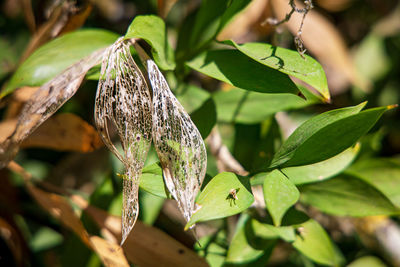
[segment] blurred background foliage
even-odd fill
[[[329,110],[368,101],[368,108],[400,103],[400,3],[393,0],[315,0],[313,12],[306,18],[302,36],[309,54],[318,60],[325,70],[332,98],[329,104],[317,104],[304,108],[278,113],[273,117],[268,113],[256,93],[247,97],[245,105],[232,122],[232,116],[244,92],[200,74],[191,72],[184,66],[177,65],[174,75],[166,73],[169,84],[189,113],[204,105],[208,120],[196,120],[196,113],[191,114],[196,123],[203,123],[209,134],[216,120],[224,144],[243,167],[252,174],[265,170],[274,155],[266,153],[275,147],[299,125],[313,115]],[[103,28],[123,36],[135,15],[156,14],[165,19],[170,43],[177,49],[176,58],[191,57],[187,54],[179,54],[180,41],[177,34],[192,20],[201,1],[177,0],[110,0],[82,1],[6,0],[1,3],[0,28],[0,83],[2,88],[21,62],[36,49],[56,37],[79,28]],[[117,174],[122,172],[122,167],[101,144],[92,132],[94,97],[98,81],[88,80],[81,87],[77,94],[60,109],[56,116],[71,112],[90,124],[81,134],[90,136],[93,145],[86,149],[81,146],[72,152],[61,149],[43,149],[46,138],[33,145],[28,143],[15,160],[37,180],[75,193],[87,200],[89,204],[119,216],[121,212],[121,180]],[[56,220],[35,202],[20,175],[1,169],[0,174],[0,261],[2,266],[98,266],[102,264],[99,256],[86,246],[80,236],[64,227],[62,220]],[[340,250],[343,255],[334,265],[365,266],[400,266],[400,240],[390,240],[390,235],[398,238],[400,234],[400,217],[377,216],[354,220],[347,217],[334,217],[310,208],[307,213],[321,224],[335,243],[332,250]],[[301,249],[295,250],[284,242],[260,238],[269,233],[262,230],[252,216],[245,214],[239,218],[235,216],[198,225],[198,234],[201,238],[200,244],[195,245],[195,250],[213,266],[222,266],[224,261],[234,260],[235,251],[227,253],[232,237],[236,243],[247,236],[234,231],[236,226],[243,225],[260,230],[254,242],[262,243],[248,262],[249,266],[316,266],[327,263]],[[286,0],[254,0],[216,36],[217,40],[233,39],[237,43],[257,41],[294,49],[293,36],[298,32],[299,16],[295,15],[289,22],[276,28],[262,22],[271,17],[283,18],[288,6]],[[372,160],[367,166],[377,164],[375,175],[385,175],[392,177],[400,175],[400,113],[398,108],[388,112],[361,141],[361,150],[357,160],[366,159],[385,158],[382,164]],[[173,202],[142,190],[140,196],[141,211],[139,219],[145,224],[155,226],[190,249],[196,242],[190,232],[183,232],[184,223]],[[11,97],[2,99],[0,114],[4,120],[16,116],[29,95],[29,88],[22,88]],[[83,212],[80,218],[90,235],[106,235],[92,217]],[[207,174],[215,177],[221,170],[218,161],[210,151]],[[185,89],[177,85],[190,80],[196,86],[189,95],[181,94]],[[306,226],[318,235],[324,235],[319,226],[311,222]],[[152,150],[147,161],[148,166],[157,161],[156,154]],[[400,192],[400,182],[389,184],[394,192]],[[388,162],[395,164],[397,171],[386,171]],[[351,167],[348,173],[357,173],[358,164]],[[209,98],[209,93],[213,93],[213,101],[202,103]],[[319,247],[319,244],[307,244],[308,248]],[[394,245],[398,255],[389,249]],[[75,202],[71,206],[77,210]]]

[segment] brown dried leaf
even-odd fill
[[[91,152],[102,146],[103,144],[95,128],[74,114],[64,113],[52,117],[44,123],[24,141],[20,146],[24,148],[31,147],[36,147],[47,148],[62,151]]]
[[[84,227],[82,223],[75,213],[70,205],[64,198],[59,195],[52,193],[48,193],[36,187],[28,181],[27,183],[27,188],[29,192],[32,196],[39,204],[42,208],[49,212],[51,215],[57,219],[64,225],[76,233],[87,246],[91,248],[91,243],[89,239],[89,235]]]
[[[129,266],[129,265],[124,255],[122,248],[118,245],[105,240],[97,236],[90,236],[84,227],[81,221],[65,198],[59,195],[51,193],[48,193],[36,187],[28,181],[26,185],[27,185],[28,190],[34,199],[47,211],[64,225],[76,233],[81,240],[90,248],[94,250],[99,256],[105,266]]]
[[[160,17],[165,18],[166,18],[169,12],[173,6],[177,1],[178,0],[157,0],[158,8],[158,13]]]
[[[15,226],[11,225],[5,218],[0,217],[0,238],[5,244],[10,250],[13,255],[14,259],[19,266],[23,265],[24,258],[22,257],[26,256],[24,252],[26,252],[23,247],[22,240],[21,236],[16,229]],[[3,264],[4,262],[2,258]]]
[[[105,240],[97,236],[91,236],[90,239],[92,245],[94,249],[101,259],[105,266],[111,266],[115,267],[124,266],[129,266],[127,259],[125,257],[123,249],[118,245]]]
[[[355,69],[350,55],[343,38],[333,24],[315,10],[311,10],[307,15],[304,22],[302,33],[302,38],[306,47],[322,64],[335,69],[335,72],[341,73],[343,78],[348,80],[359,87],[367,91],[368,85],[367,81],[361,79]],[[286,14],[291,10],[287,0],[271,0],[272,8],[277,19],[280,20],[284,18]],[[287,25],[293,35],[297,35],[297,32],[301,23],[303,14],[301,14],[294,12]],[[301,8],[302,4],[297,0],[295,5]]]
[[[17,117],[20,113],[24,105],[32,96],[39,88],[40,87],[34,87],[24,86],[14,91],[7,106],[7,108],[4,116],[3,119],[11,119]]]
[[[54,38],[63,33],[74,30],[82,26],[86,20],[90,13],[92,9],[91,5],[88,5],[83,8],[83,11],[76,7],[74,2],[67,1],[63,1],[62,3],[54,8],[48,20],[40,26],[32,37],[28,45],[20,59],[20,62],[22,62],[30,56],[36,49],[50,40]]]
[[[349,7],[351,3],[354,0],[317,0],[316,2],[318,6],[319,6],[327,10],[332,12],[336,12],[341,11]]]
[[[135,226],[132,231],[132,234],[128,236],[123,246],[126,255],[129,261],[140,266],[194,266],[192,267],[208,266],[204,259],[200,257],[193,251],[189,249],[168,235],[156,228],[146,225],[139,221],[137,221]],[[80,204],[81,208],[85,208],[85,212],[92,217],[95,222],[104,230],[109,230],[119,241],[121,238],[121,220],[119,217],[110,215],[106,212],[95,207],[87,205],[80,199]]]
[[[7,120],[0,122],[0,144],[6,141],[8,137],[10,137],[13,133],[16,127],[18,120],[16,119],[10,119],[8,120]]]
[[[253,0],[244,10],[234,17],[233,21],[228,24],[217,36],[217,40],[221,41],[231,39],[237,42],[242,43],[246,41],[254,41],[255,36],[253,35],[258,35],[260,30],[264,34],[270,31],[272,27],[261,26],[261,22],[265,20],[265,16],[269,16],[269,11],[268,0]]]
[[[9,138],[0,144],[0,168],[6,166],[8,163],[17,153],[19,144],[53,114],[68,100],[73,96],[79,87],[87,71],[99,62],[105,50],[106,49],[100,49],[87,57],[74,64],[38,89],[24,107],[19,117],[17,125],[15,130]]]

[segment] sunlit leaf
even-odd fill
[[[265,93],[297,93],[298,89],[288,76],[278,71],[265,66],[248,57],[236,50],[211,50],[203,53],[186,64],[193,69],[204,74],[242,89]]]
[[[392,161],[388,158],[373,158],[361,160],[352,165],[346,172],[355,176],[356,176],[377,189],[393,202],[393,204],[400,208],[400,165]]]
[[[368,132],[384,112],[391,108],[390,106],[370,109],[360,112],[365,103],[363,103],[357,106],[333,110],[318,115],[310,119],[297,128],[293,133],[283,144],[275,155],[270,167],[285,166],[292,166],[309,164],[325,160],[343,151],[354,144],[359,138]]]
[[[235,174],[227,172],[223,172],[214,177],[205,187],[198,197],[196,202],[198,209],[191,218],[186,227],[187,228],[195,224],[196,222],[210,220],[226,217],[239,213],[249,207],[254,202],[254,198],[251,192],[248,179],[237,177]]]
[[[388,198],[386,198],[383,194],[373,187],[365,182],[355,177],[345,175],[341,175],[332,179],[299,187],[301,194],[301,202],[311,205],[326,213],[341,216],[350,216],[359,217],[364,216],[400,214],[400,209],[395,207]]]
[[[290,167],[281,169],[282,172],[295,184],[302,184],[320,181],[330,178],[343,171],[346,167],[350,165],[357,155],[360,150],[360,145],[356,143],[356,145],[329,159],[313,164],[294,167]]]
[[[307,83],[312,86],[321,94],[324,99],[329,100],[330,96],[325,73],[320,64],[310,56],[306,55],[304,59],[296,51],[274,46],[266,43],[250,43],[238,44],[233,41],[225,41],[224,43],[230,44],[249,57],[262,64],[297,78]]]
[[[283,217],[286,211],[298,201],[299,197],[299,192],[295,185],[279,170],[275,170],[265,176],[263,185],[264,199],[269,212],[271,215],[274,222],[275,226],[280,226]]]
[[[219,91],[213,94],[213,98],[216,104],[218,121],[225,122],[232,122],[248,124],[252,124],[261,122],[267,119],[277,112],[287,110],[301,108],[312,104],[318,102],[313,99],[307,100],[293,94],[287,94],[271,93],[271,94],[247,91],[237,88],[235,88],[228,91]]]
[[[340,266],[344,261],[343,257],[338,249],[334,247],[332,240],[330,239],[328,235],[318,222],[312,219],[300,225],[300,228],[297,229],[299,233],[293,245],[296,249],[309,258],[317,263],[332,266]]]
[[[117,35],[109,31],[97,29],[86,29],[68,33],[53,40],[37,49],[30,57],[21,64],[11,78],[6,87],[1,93],[0,97],[4,97],[15,89],[24,86],[41,86],[70,66],[99,49],[107,46],[111,44],[117,39]]]
[[[173,70],[175,67],[174,56],[173,51],[169,44],[167,37],[166,29],[164,21],[159,17],[152,15],[144,15],[140,16],[136,16],[130,25],[125,35],[125,39],[134,38],[140,38],[145,40],[152,48],[152,54],[156,63],[164,70]]]

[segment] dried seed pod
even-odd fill
[[[100,49],[87,57],[72,65],[37,90],[24,107],[18,119],[18,123],[13,133],[5,142],[0,145],[0,168],[5,166],[15,155],[17,153],[19,144],[26,138],[46,120],[52,115],[68,100],[75,94],[89,69],[90,69],[100,61],[106,49]]]
[[[167,188],[178,203],[178,206],[188,222],[195,208],[195,198],[199,191],[205,175],[207,161],[205,145],[201,136],[198,130],[182,106],[175,97],[171,91],[164,77],[154,62],[150,58],[147,62],[147,69],[153,93],[153,127],[152,132],[154,144],[163,169],[163,174]]]
[[[152,115],[151,112],[151,99],[147,83],[138,67],[130,54],[129,45],[120,37],[108,50],[103,59],[96,98],[95,109],[95,119],[96,125],[104,142],[107,146],[123,163],[126,169],[123,182],[122,238],[122,244],[135,224],[138,214],[138,196],[139,180],[141,173],[151,142]],[[122,156],[113,144],[109,135],[109,124],[113,125],[117,131],[119,137],[124,151]]]

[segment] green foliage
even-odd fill
[[[196,210],[184,228],[188,230],[196,225],[206,225],[194,250],[212,266],[266,266],[276,250],[282,250],[286,257],[280,263],[284,266],[311,266],[315,264],[331,266],[386,266],[379,258],[365,255],[377,255],[367,246],[354,251],[362,246],[359,236],[345,234],[345,238],[331,238],[330,234],[339,232],[336,228],[332,230],[326,220],[341,220],[341,216],[357,217],[376,216],[394,216],[396,226],[400,212],[400,160],[392,156],[400,153],[398,142],[400,133],[395,111],[385,112],[394,108],[393,102],[400,101],[398,91],[398,72],[389,70],[398,63],[399,55],[395,53],[390,57],[386,46],[398,47],[399,37],[387,38],[374,32],[367,34],[355,52],[357,65],[363,78],[370,79],[372,90],[368,95],[355,89],[350,93],[342,94],[328,90],[327,75],[319,62],[307,54],[303,59],[296,50],[276,46],[273,38],[240,43],[232,40],[216,41],[217,35],[250,4],[250,0],[203,0],[199,6],[182,18],[175,14],[186,14],[190,9],[185,1],[178,1],[165,20],[155,15],[136,15],[130,24],[124,36],[125,40],[133,38],[143,40],[138,42],[163,71],[173,92],[199,130],[203,139],[207,138],[208,162],[206,178],[195,202]],[[114,32],[94,28],[72,31],[52,40],[40,47],[16,68],[3,87],[0,97],[4,97],[22,86],[41,86],[74,63],[96,51],[113,43],[119,37]],[[81,167],[76,175],[60,175],[66,170],[50,172],[69,160],[65,153],[56,153],[54,158],[45,150],[28,150],[17,157],[25,169],[36,176],[36,182],[52,182],[57,173],[67,182],[53,181],[61,187],[73,180],[74,188],[68,188],[69,192],[90,193],[89,203],[117,216],[121,215],[122,196],[121,192],[122,180],[116,173],[123,172],[123,164],[101,160],[88,174]],[[100,260],[84,246],[78,237],[65,233],[63,223],[52,221],[40,226],[36,225],[49,219],[29,210],[32,203],[25,203],[20,207],[29,219],[21,218],[26,227],[27,245],[34,254],[62,250],[61,264],[77,264],[76,255],[84,259],[81,264],[100,266]],[[150,151],[147,162],[140,176],[139,219],[148,225],[155,225],[181,240],[186,238],[173,227],[168,208],[163,208],[164,200],[173,198],[166,187],[161,166],[154,151]],[[87,118],[91,117],[96,82],[88,82],[72,102],[72,112],[77,113],[87,109]],[[183,161],[191,162],[194,157],[169,139],[167,143]],[[86,214],[80,219],[91,234],[100,232]],[[26,195],[25,183],[19,178],[12,177],[12,185]],[[97,80],[99,66],[94,66],[86,79]],[[221,135],[223,141],[215,147],[216,133]],[[95,156],[89,154],[90,161],[97,162]],[[134,59],[138,59],[137,52],[132,48]],[[0,47],[7,46],[0,39]],[[285,40],[277,43],[285,46]],[[6,212],[15,212],[11,207]],[[326,105],[331,101],[335,106]]]
[[[197,205],[199,206],[197,211],[192,216],[185,228],[189,228],[197,222],[211,220],[230,216],[241,212],[249,207],[254,202],[254,198],[251,192],[249,181],[246,178],[238,177],[233,173],[223,172],[214,177],[205,187],[196,200]]]
[[[330,99],[330,95],[326,78],[324,71],[319,63],[311,57],[306,55],[304,59],[295,51],[278,47],[263,43],[252,43],[238,44],[233,41],[224,42],[230,44],[249,57],[262,64],[297,78],[307,83],[315,88],[321,95],[324,99],[328,100]]]
[[[263,186],[265,203],[272,217],[275,226],[280,226],[283,216],[288,209],[298,201],[299,197],[299,192],[295,185],[281,172],[277,170],[275,170],[265,176]]]
[[[161,69],[166,70],[172,70],[175,68],[174,57],[173,51],[168,42],[166,32],[166,28],[164,23],[161,18],[153,15],[148,15],[146,16],[139,16],[134,19],[130,25],[125,35],[125,39],[136,38],[140,38],[146,41],[152,48],[152,54],[156,63],[158,64]]]
[[[1,93],[0,98],[12,92],[17,88],[24,86],[38,86],[42,85],[49,80],[74,63],[87,56],[98,49],[103,48],[111,44],[119,37],[114,33],[105,30],[97,29],[85,29],[66,34],[42,46],[38,49],[27,59],[20,65],[11,78],[6,87]]]

